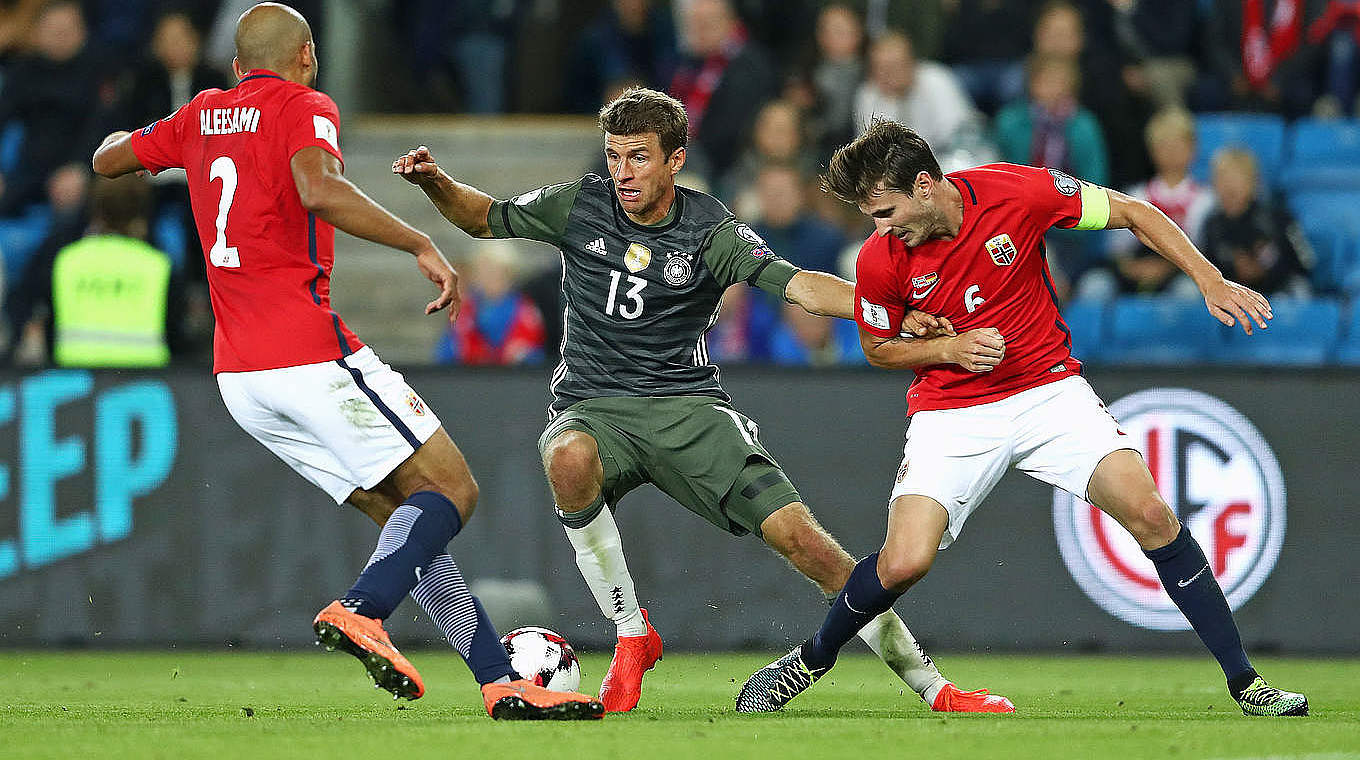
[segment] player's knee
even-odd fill
[[[1153,547],[1164,546],[1176,538],[1180,528],[1179,522],[1168,506],[1157,496],[1149,496],[1139,502],[1133,511],[1133,517],[1129,521],[1129,530],[1136,540],[1144,547]]]
[[[885,589],[903,592],[926,575],[933,563],[934,551],[927,553],[903,552],[881,552],[877,564],[879,579]]]
[[[603,472],[595,442],[589,435],[575,431],[569,431],[556,437],[547,448],[544,455],[545,471],[559,506],[565,509],[587,506],[597,496]]]

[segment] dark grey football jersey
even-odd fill
[[[677,186],[675,202],[667,218],[653,227],[631,221],[616,201],[613,180],[590,174],[574,182],[544,187],[492,205],[488,219],[494,237],[523,237],[556,245],[563,258],[564,332],[561,363],[552,374],[553,414],[581,400],[600,397],[706,395],[729,400],[719,382],[717,366],[709,362],[704,336],[717,319],[722,291],[741,280],[781,296],[797,268],[778,258],[750,228],[735,218],[722,203],[704,193]]]

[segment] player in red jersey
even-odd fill
[[[445,546],[473,514],[479,491],[462,455],[434,414],[400,376],[359,341],[329,306],[329,281],[334,258],[334,228],[412,254],[420,271],[441,290],[424,311],[457,310],[457,275],[429,238],[376,204],[343,176],[338,109],[328,96],[311,88],[317,69],[315,46],[306,19],[288,6],[262,2],[243,13],[236,28],[235,88],[203,91],[168,117],[136,131],[109,134],[93,158],[94,171],[106,176],[180,168],[186,171],[191,204],[204,252],[215,319],[214,370],[227,409],[243,428],[338,503],[349,502],[382,526],[376,550],[351,590],[321,611],[313,623],[320,642],[359,657],[378,685],[397,697],[418,698],[425,691],[418,673],[391,643],[382,624],[408,592],[441,628],[481,684],[485,707],[494,718],[599,718],[604,712],[598,700],[575,693],[549,692],[519,678],[478,600],[472,596]]]
[[[1042,237],[1051,226],[1088,230],[1126,228],[1197,282],[1210,313],[1225,325],[1265,328],[1272,311],[1264,296],[1225,278],[1166,216],[1148,203],[1074,179],[1061,171],[999,163],[944,175],[925,141],[902,124],[881,120],[833,156],[823,181],[829,190],[873,219],[878,229],[859,251],[855,300],[862,347],[871,365],[918,373],[908,392],[909,430],[902,463],[891,496],[888,531],[882,550],[860,561],[817,634],[784,657],[750,677],[738,699],[777,709],[831,668],[841,648],[867,620],[882,612],[927,573],[937,553],[957,539],[966,519],[1011,466],[1100,507],[1130,532],[1154,564],[1165,589],[1223,669],[1232,695],[1247,715],[1307,715],[1307,698],[1268,686],[1250,665],[1231,612],[1201,548],[1158,493],[1147,466],[1081,374],[1081,365],[1070,353],[1070,334],[1060,315],[1044,255]],[[942,320],[943,333],[922,339],[900,336],[896,328],[908,308],[928,312]]]

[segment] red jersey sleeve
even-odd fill
[[[906,304],[890,251],[891,238],[874,234],[862,246],[856,262],[855,307],[855,318],[860,328],[883,339],[898,336],[905,313]]]
[[[338,108],[332,99],[322,92],[311,90],[289,100],[280,116],[287,156],[290,158],[301,149],[314,146],[319,147],[333,155],[343,163],[343,157],[337,141],[340,123]]]
[[[131,134],[130,144],[141,165],[153,174],[170,168],[183,168],[183,138],[186,122],[193,111],[194,100],[169,115]]]

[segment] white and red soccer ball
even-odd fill
[[[529,626],[515,629],[502,637],[501,642],[509,655],[512,666],[521,677],[547,689],[558,691],[576,691],[580,685],[581,675],[579,662],[572,648],[562,635],[541,627]]]

